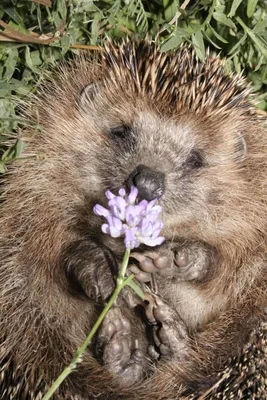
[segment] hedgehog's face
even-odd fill
[[[219,118],[212,123],[187,111],[183,116],[174,114],[170,117],[163,117],[151,106],[136,104],[129,113],[130,104],[115,102],[114,109],[110,106],[107,113],[103,115],[103,105],[100,119],[97,119],[95,130],[101,132],[96,152],[98,159],[98,170],[102,184],[101,191],[109,189],[115,192],[121,187],[135,185],[139,191],[139,198],[149,200],[157,198],[163,209],[163,218],[165,225],[165,236],[180,235],[209,240],[216,234],[221,235],[228,230],[238,232],[240,218],[249,196],[250,185],[246,166],[246,144],[243,132],[240,128],[240,121]]]
[[[220,220],[229,218],[233,214],[239,200],[244,194],[242,170],[242,164],[245,158],[246,146],[242,136],[230,128],[226,132],[221,128],[215,131],[188,116],[171,120],[162,118],[151,112],[139,112],[128,122],[119,123],[113,122],[109,128],[105,127],[106,136],[105,145],[107,150],[105,158],[101,147],[99,154],[102,164],[101,178],[104,183],[105,189],[110,189],[116,192],[121,187],[125,186],[129,189],[132,184],[138,188],[140,198],[150,200],[157,198],[163,209],[163,218],[166,226],[173,235],[174,227],[179,235],[180,229],[190,236],[195,233],[198,238],[200,232],[210,234],[215,229],[220,229]]]

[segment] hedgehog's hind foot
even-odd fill
[[[108,313],[104,320],[100,331],[98,337],[97,349],[98,353],[102,352],[102,357],[104,365],[109,371],[113,375],[118,378],[120,384],[124,386],[131,386],[131,385],[143,378],[146,356],[138,347],[138,340],[134,338],[131,329],[131,325],[127,318],[122,313],[120,308],[114,306]]]
[[[182,359],[187,350],[188,336],[187,330],[185,325],[178,313],[157,296],[153,295],[153,303],[148,303],[146,310],[146,315],[149,321],[153,326],[153,335],[155,347],[153,351],[157,350],[163,358],[174,358],[179,360]]]

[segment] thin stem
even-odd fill
[[[123,259],[120,271],[119,276],[121,279],[124,279],[125,275],[129,260],[130,253],[130,249],[126,249]]]
[[[91,342],[93,337],[103,320],[115,301],[122,289],[133,279],[134,275],[132,275],[125,279],[125,275],[128,264],[130,253],[130,249],[126,249],[123,259],[121,267],[114,292],[103,310],[97,320],[83,344],[78,349],[69,365],[65,368],[42,399],[43,400],[49,400],[54,393],[59,387],[66,377],[76,368],[77,364],[82,361],[82,356],[85,351],[87,347]]]

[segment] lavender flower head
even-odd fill
[[[129,195],[126,195],[125,189],[119,189],[119,196],[116,196],[108,190],[105,194],[108,200],[108,205],[109,209],[107,209],[98,204],[94,206],[93,210],[96,215],[105,217],[107,221],[101,228],[103,232],[115,238],[118,237],[125,236],[124,241],[126,248],[131,249],[138,247],[142,243],[151,246],[161,245],[165,238],[158,235],[163,227],[163,222],[158,220],[158,217],[162,210],[161,206],[155,205],[156,199],[149,202],[147,200],[143,200],[136,205],[136,201],[138,193],[138,189],[132,185]]]

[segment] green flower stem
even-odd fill
[[[124,279],[125,275],[129,260],[130,253],[130,249],[126,249],[123,259],[120,272],[119,273],[119,278]]]
[[[123,259],[120,271],[116,283],[116,287],[114,292],[106,305],[100,315],[86,339],[82,345],[76,352],[71,362],[63,371],[60,375],[52,385],[51,387],[42,399],[43,400],[49,400],[54,393],[59,387],[66,377],[76,368],[77,364],[82,361],[82,356],[85,351],[87,347],[91,342],[94,335],[105,317],[107,313],[114,303],[119,294],[125,285],[126,286],[134,277],[134,275],[130,275],[129,277],[125,279],[125,275],[128,264],[130,253],[130,249],[126,249]]]

